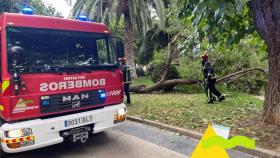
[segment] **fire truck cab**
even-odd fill
[[[74,142],[86,142],[90,134],[97,133],[121,124],[125,121],[126,107],[123,103],[123,89],[122,74],[119,67],[118,58],[121,58],[123,54],[123,45],[119,44],[116,49],[108,29],[106,25],[88,21],[83,21],[32,15],[4,13],[0,16],[0,82],[1,86],[0,97],[0,133],[1,145],[0,149],[1,153],[14,153],[26,151],[61,143],[68,139]]]

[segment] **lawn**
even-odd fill
[[[132,84],[133,82],[132,86],[144,85],[148,85],[146,86],[151,85],[153,84],[152,80],[148,77],[140,77],[135,80],[133,80]]]
[[[132,94],[132,105],[128,105],[129,114],[143,118],[156,121],[197,131],[202,132],[205,130],[209,122],[227,126],[232,128],[231,133],[233,135],[245,135],[256,139],[259,146],[271,149],[278,149],[280,142],[279,128],[275,126],[268,126],[262,123],[261,118],[263,101],[245,93],[229,91],[224,92],[227,94],[226,101],[213,104],[207,104],[205,94],[200,91],[202,90],[192,90],[195,88],[200,88],[196,86],[185,86],[181,87],[177,87],[177,91],[166,93],[159,92],[151,94]],[[150,83],[147,78],[141,78],[133,84],[137,85],[139,83]],[[140,80],[146,80],[144,81],[138,81]]]

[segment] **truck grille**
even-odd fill
[[[41,113],[49,113],[62,111],[76,109],[83,108],[91,106],[98,105],[105,103],[106,96],[106,92],[103,90],[96,90],[94,91],[86,91],[78,93],[69,93],[54,95],[45,96],[41,96],[40,107]]]

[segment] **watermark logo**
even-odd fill
[[[219,128],[217,128],[216,129],[211,126],[213,125],[209,125],[201,140],[194,151],[191,157],[192,158],[229,158],[229,156],[227,152],[226,153],[226,149],[231,149],[236,147],[237,146],[241,146],[245,148],[251,149],[255,149],[256,147],[255,142],[256,144],[255,140],[242,136],[236,136],[230,139],[227,139],[228,133],[229,135],[229,130],[228,130],[224,128],[220,128],[221,126],[215,126]]]

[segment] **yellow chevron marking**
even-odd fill
[[[2,141],[1,142],[5,144],[19,143],[22,142],[31,141],[35,140],[35,136],[24,136],[26,137],[16,138],[8,138],[2,139]]]
[[[10,81],[8,80],[4,80],[2,84],[2,93],[3,95],[6,90],[10,85]]]

